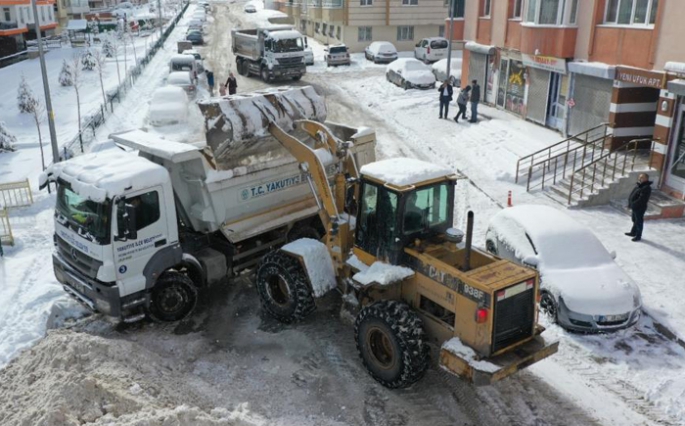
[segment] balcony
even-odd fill
[[[576,40],[578,31],[577,27],[548,26],[525,24],[521,24],[521,32],[520,51],[525,54],[550,56],[560,58],[569,58],[574,57]]]
[[[28,31],[24,25],[20,28],[17,22],[0,22],[0,36],[10,36],[20,34]]]
[[[508,25],[506,30],[505,47],[513,49],[520,50],[521,40],[521,21],[518,19],[508,19]]]
[[[81,14],[90,12],[89,4],[87,0],[63,0],[63,3],[66,7],[66,11],[68,15]]]
[[[655,32],[650,28],[629,28],[614,26],[604,26],[600,25],[595,28],[595,36],[593,40],[593,49],[590,59],[593,61],[598,61],[610,64],[621,64],[639,68],[651,69],[650,58],[650,52],[655,39]]]
[[[451,37],[452,40],[464,40],[464,18],[455,18],[453,22],[452,32]],[[445,29],[445,37],[449,37],[450,19],[446,18],[444,23]]]

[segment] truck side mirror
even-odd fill
[[[126,199],[122,197],[117,202],[117,235],[115,239],[118,241],[125,241],[129,239],[137,240],[136,217],[136,208],[134,205],[126,203]]]

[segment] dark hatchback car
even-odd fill
[[[204,40],[201,32],[199,31],[193,30],[195,31],[189,31],[186,36],[186,39],[189,41],[194,45],[202,45],[204,44]]]

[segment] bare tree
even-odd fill
[[[106,108],[107,101],[104,88],[103,77],[103,69],[105,65],[106,61],[106,56],[102,50],[96,50],[93,56],[98,71],[102,94],[103,98],[103,102]]]
[[[78,123],[79,137],[81,141],[81,150],[83,153],[83,146],[81,136],[82,127],[81,118],[80,91],[79,93],[80,87],[82,82],[81,77],[80,57],[78,55],[74,54],[72,58],[70,66],[72,75],[73,86],[75,91],[77,102],[77,111]]]
[[[42,134],[40,125],[44,118],[45,108],[43,104],[35,95],[26,81],[25,76],[22,75],[17,97],[19,110],[23,113],[28,113],[32,114],[38,132],[40,151],[41,149],[41,161],[43,170],[45,170],[45,160],[42,141]]]

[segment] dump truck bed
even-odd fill
[[[231,30],[232,40],[232,49],[234,54],[240,56],[256,61],[261,58],[262,53],[258,35],[258,30],[254,29],[249,29],[245,30]]]

